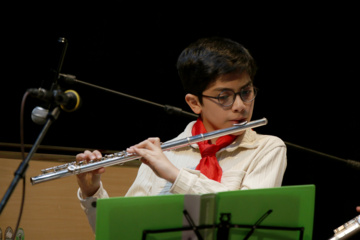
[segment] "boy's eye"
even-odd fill
[[[251,95],[253,91],[251,90],[253,89],[245,89],[240,92],[240,93],[242,97],[245,96]]]
[[[223,99],[223,100],[228,98],[233,94],[229,93],[222,93],[219,95],[219,99]]]
[[[256,88],[252,86],[247,86],[236,93],[232,90],[230,89],[226,89],[222,91],[221,91],[219,95],[215,97],[213,96],[201,95],[204,97],[214,98],[218,100],[218,101],[222,106],[227,107],[232,105],[236,99],[236,95],[240,95],[239,96],[243,102],[248,103],[252,101],[253,101],[256,96],[257,92]]]
[[[223,91],[219,94],[218,99],[221,104],[225,104],[226,105],[227,103],[232,101],[233,100],[234,92],[229,90],[224,90],[226,91]]]

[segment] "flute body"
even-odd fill
[[[42,174],[31,178],[32,185],[43,182],[56,179],[91,171],[102,167],[106,167],[115,165],[120,164],[141,158],[141,156],[134,154],[129,153],[125,151],[121,151],[113,154],[106,155],[100,159],[87,162],[83,161],[77,163],[76,161],[42,170]],[[167,142],[161,145],[162,151],[167,151],[183,147],[199,142],[208,140],[219,137],[236,133],[242,131],[246,129],[253,128],[261,126],[266,125],[268,122],[266,118],[261,119],[252,121],[239,124],[236,124],[232,127],[218,130],[207,133],[197,135],[178,140]]]

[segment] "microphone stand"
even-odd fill
[[[99,86],[79,80],[74,75],[59,73],[59,80],[67,84],[73,84],[78,83],[95,88],[122,96],[130,98],[136,100],[149,104],[159,107],[162,107],[168,114],[172,114],[183,115],[187,117],[197,119],[198,115],[188,112],[176,107],[168,105],[164,105],[153,102],[133,96],[113,90]],[[360,162],[354,160],[344,159],[324,153],[307,148],[285,141],[283,142],[290,147],[293,147],[310,153],[315,154],[339,161],[344,163],[350,167],[360,169]]]
[[[358,161],[353,160],[349,159],[345,159],[330,155],[322,152],[316,151],[312,149],[306,148],[302,146],[298,145],[285,141],[284,142],[285,144],[291,147],[314,154],[321,156],[341,162],[347,165],[348,167],[358,169],[359,171],[360,167],[360,162]]]
[[[53,109],[53,110],[48,116],[47,120],[43,128],[31,149],[25,159],[23,160],[14,174],[15,175],[13,179],[0,204],[0,215],[5,205],[9,199],[17,184],[21,178],[24,178],[26,170],[27,170],[28,166],[28,164],[33,155],[37,150],[41,142],[44,138],[52,123],[59,117],[60,111],[59,107],[58,106]]]
[[[17,170],[14,174],[14,178],[0,203],[0,214],[1,214],[5,206],[20,179],[25,180],[25,173],[28,167],[28,163],[33,155],[37,150],[40,144],[45,136],[51,125],[59,116],[60,112],[59,104],[56,104],[54,108],[50,114],[48,114],[46,122],[43,128],[26,158],[22,161]],[[60,37],[57,42],[60,48],[60,52],[59,61],[57,65],[54,77],[51,88],[52,91],[58,87],[57,81],[59,77],[67,50],[68,42],[66,38]],[[15,229],[15,237],[18,229]],[[21,211],[20,214],[21,217]]]

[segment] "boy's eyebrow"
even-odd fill
[[[242,87],[241,88],[241,89],[249,86],[253,85],[253,82],[251,80]]]
[[[245,85],[240,88],[240,91],[242,89],[250,86],[254,84],[253,83],[250,79],[250,81],[248,81]],[[227,88],[222,88],[220,87],[218,88],[213,89],[216,91],[231,90],[233,89]]]

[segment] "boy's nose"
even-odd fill
[[[241,112],[245,107],[245,105],[239,94],[236,94],[234,104],[233,102],[232,108],[234,111],[238,111]]]

